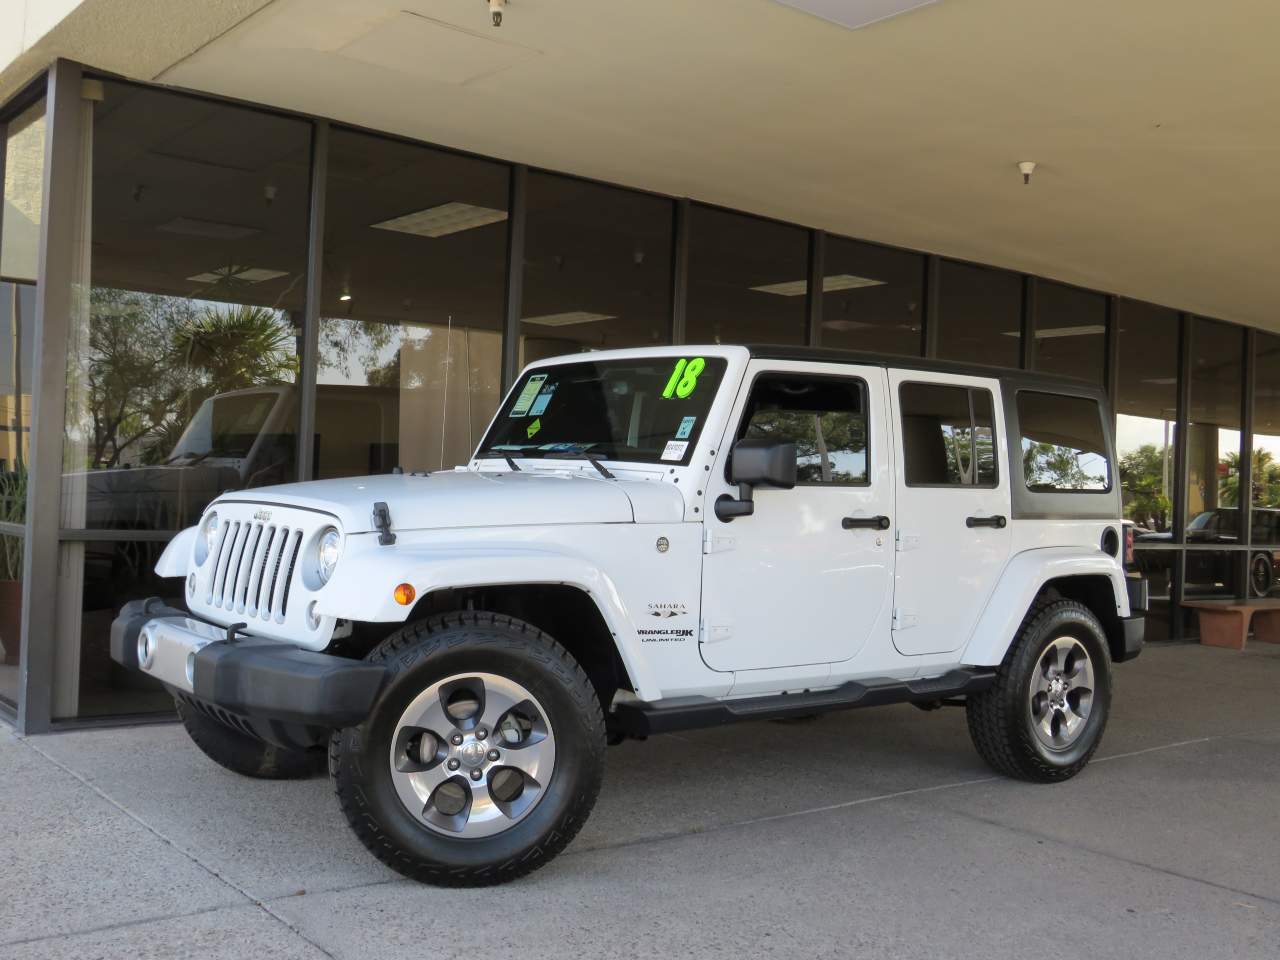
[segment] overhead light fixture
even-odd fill
[[[783,4],[844,27],[855,30],[932,4],[938,0],[778,0]]]
[[[834,319],[832,320],[825,320],[820,324],[823,328],[835,331],[846,332],[869,327],[873,325],[867,322],[844,319]]]
[[[572,311],[535,317],[522,318],[522,322],[537,325],[553,327],[567,326],[604,320],[613,319],[613,315],[607,315],[583,311]]]
[[[823,289],[824,293],[884,285],[885,281],[844,274],[823,277]],[[797,280],[750,287],[751,290],[785,296],[801,296],[807,294],[808,280]]]
[[[345,291],[337,298],[343,302],[348,302],[352,300],[352,296],[349,292]]]
[[[372,224],[373,228],[405,233],[418,236],[436,238],[506,220],[509,216],[506,211],[459,202],[449,202]]]
[[[287,276],[289,272],[259,268],[252,268],[232,265],[186,278],[194,282],[211,284],[222,283],[232,285],[246,285],[258,283]]]
[[[1053,339],[1066,337],[1100,335],[1105,334],[1106,328],[1102,325],[1094,324],[1068,327],[1047,328],[1036,330],[1035,335],[1036,339]],[[1003,331],[1002,335],[1012,337],[1020,337],[1021,333],[1017,331]]]
[[[156,227],[161,231],[213,239],[232,240],[243,239],[261,233],[260,228],[182,217],[178,217]]]

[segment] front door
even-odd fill
[[[704,661],[715,671],[741,671],[846,661],[875,639],[887,645],[894,554],[892,459],[887,427],[884,369],[846,365],[752,361],[707,486],[701,646]],[[718,495],[738,492],[726,482],[732,442],[743,437],[796,442],[798,484],[791,490],[757,488],[753,515],[724,522],[716,518],[713,506]]]
[[[899,426],[901,455],[897,475],[898,528],[892,637],[895,648],[906,656],[956,651],[966,642],[992,592],[1011,550],[1009,467],[1001,440],[1004,430],[995,381],[914,371],[890,372],[894,417]]]

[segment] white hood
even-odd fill
[[[220,502],[279,504],[316,510],[336,515],[345,533],[373,531],[372,515],[374,502],[387,503],[393,531],[478,527],[586,523],[629,523],[637,521],[635,502],[641,504],[641,522],[660,519],[672,522],[683,519],[683,501],[676,489],[651,480],[609,480],[588,475],[524,471],[516,473],[457,471],[418,476],[403,474],[324,480],[236,491],[220,497]]]

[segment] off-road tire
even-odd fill
[[[288,750],[265,742],[234,729],[180,700],[175,700],[178,714],[191,739],[203,753],[220,765],[234,772],[251,778],[279,780],[311,778],[324,770],[324,752],[319,750],[310,752]]]
[[[365,659],[387,665],[388,677],[368,719],[361,725],[335,732],[330,742],[329,767],[340,806],[357,836],[374,855],[407,878],[439,886],[460,887],[492,885],[514,880],[549,862],[574,838],[593,808],[602,780],[606,733],[602,708],[591,681],[576,660],[553,638],[528,623],[498,614],[466,610],[411,623],[391,635]],[[407,811],[393,787],[389,757],[391,737],[403,710],[417,695],[442,678],[466,672],[496,674],[523,684],[545,708],[556,736],[556,762],[545,793],[528,815],[502,832],[479,838],[449,837],[427,827]]]
[[[1036,601],[1026,615],[1016,637],[999,668],[994,686],[983,693],[969,696],[966,705],[969,733],[978,752],[995,771],[1017,779],[1043,783],[1061,782],[1075,776],[1086,766],[1100,743],[1109,713],[1111,693],[1111,662],[1105,633],[1096,616],[1085,605],[1072,600],[1048,598]],[[1064,636],[1076,637],[1087,650],[1095,673],[1093,701],[1084,729],[1068,749],[1061,752],[1050,751],[1035,735],[1029,710],[1029,685],[1042,655],[1053,639]]]

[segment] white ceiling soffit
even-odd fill
[[[938,0],[776,0],[783,4],[851,29],[857,29],[938,2]]]

